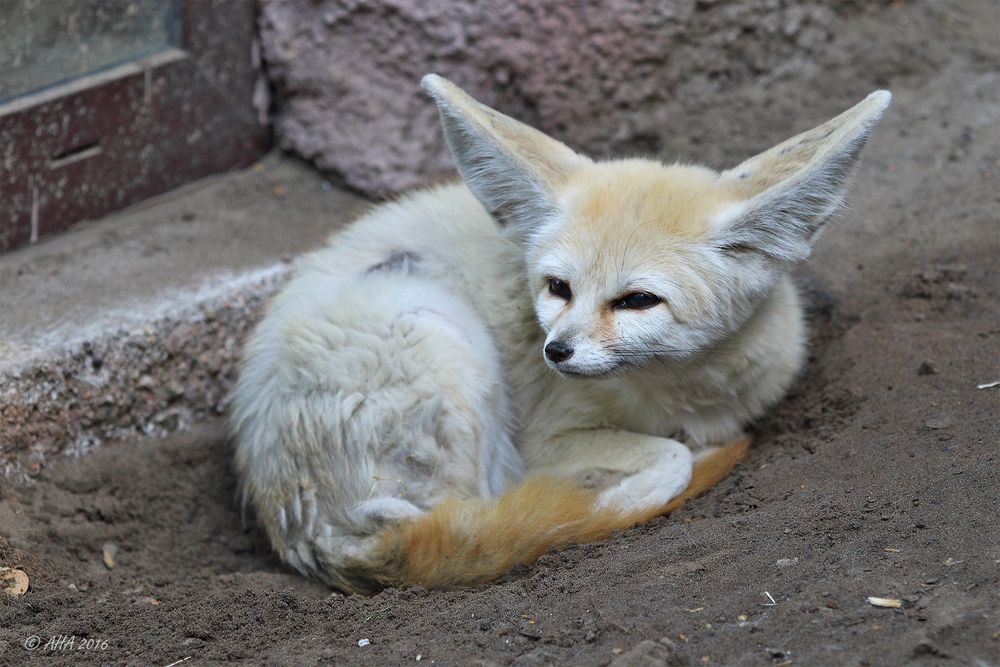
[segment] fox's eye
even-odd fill
[[[647,292],[633,292],[613,302],[612,307],[616,309],[630,309],[641,310],[654,307],[662,301],[659,297]]]
[[[550,293],[555,296],[568,301],[572,298],[572,292],[569,285],[565,282],[556,278],[549,278],[548,287]]]

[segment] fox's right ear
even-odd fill
[[[556,212],[555,189],[577,169],[589,163],[589,159],[576,153],[562,143],[524,124],[506,116],[478,102],[448,80],[429,73],[422,79],[421,86],[430,93],[437,105],[447,141],[460,174],[470,189],[500,225],[522,239],[526,238],[534,228]]]
[[[889,91],[876,91],[852,108],[820,126],[787,140],[732,169],[720,174],[719,181],[738,202],[729,208],[716,223],[719,245],[732,251],[751,250],[781,261],[796,262],[806,258],[828,219],[843,203],[850,178],[871,130],[881,117],[891,101]]]

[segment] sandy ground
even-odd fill
[[[167,439],[105,446],[90,456],[49,465],[30,483],[0,489],[0,563],[20,566],[31,575],[32,589],[21,598],[0,598],[0,664],[41,657],[70,664],[213,664],[228,660],[264,663],[519,665],[791,665],[1000,664],[1000,388],[977,389],[977,385],[1000,379],[1000,200],[1000,56],[997,51],[1000,15],[995,3],[900,4],[859,18],[816,58],[753,89],[718,90],[711,108],[678,102],[678,134],[723,146],[710,155],[731,162],[835,113],[879,85],[893,88],[897,101],[864,156],[853,207],[824,239],[810,267],[810,283],[822,286],[813,314],[814,346],[807,371],[788,398],[755,428],[755,446],[747,461],[718,488],[671,516],[596,544],[567,548],[511,573],[496,584],[456,592],[388,591],[374,597],[340,596],[284,570],[255,529],[244,529],[234,506],[230,451],[220,423]],[[865,596],[899,597],[900,609],[875,608]],[[101,562],[105,542],[117,547],[113,569]],[[77,638],[59,648],[46,642],[58,635]],[[679,157],[697,158],[679,142]]]

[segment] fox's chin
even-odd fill
[[[597,379],[611,375],[619,366],[604,367],[592,369],[582,368],[565,368],[554,364],[548,363],[549,367],[556,371],[561,375],[566,377],[584,379]]]

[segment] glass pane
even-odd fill
[[[180,12],[175,0],[0,0],[0,102],[118,64],[154,53],[174,44],[179,33]]]

